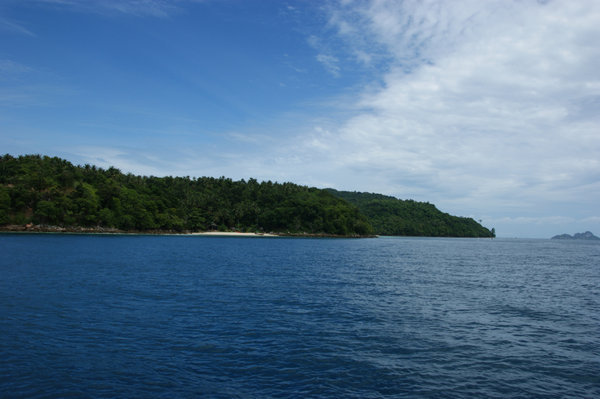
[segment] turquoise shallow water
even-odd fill
[[[391,238],[361,239],[230,238],[169,236],[15,235],[0,235],[0,392],[2,397],[197,397],[236,398],[295,397],[351,398],[600,397],[600,244],[544,240]]]

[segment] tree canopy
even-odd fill
[[[376,235],[407,236],[430,236],[435,237],[439,236],[452,237],[495,237],[495,231],[485,228],[471,218],[452,216],[437,209],[433,204],[408,200],[401,200],[391,196],[370,193],[339,191],[332,189],[326,189],[332,194],[358,207],[361,213],[365,215],[373,227]]]
[[[0,226],[33,224],[68,227],[73,226],[114,228],[125,231],[163,231],[184,232],[209,230],[352,236],[381,235],[475,237],[494,237],[495,232],[484,227],[471,218],[457,217],[439,211],[434,205],[377,194],[319,189],[290,183],[259,182],[255,179],[235,181],[224,177],[161,177],[126,174],[113,167],[105,169],[91,165],[77,166],[61,158],[36,155],[12,156],[8,154],[0,157]]]
[[[127,231],[149,231],[153,230],[188,231],[222,230],[347,235],[372,235],[372,229],[366,218],[353,206],[324,190],[288,183],[259,182],[254,179],[235,181],[224,177],[218,178],[160,177],[125,174],[115,168],[102,169],[92,165],[76,166],[61,158],[35,155],[18,156],[5,155],[0,158],[0,224],[23,224],[30,223],[63,226],[100,226],[116,228]]]

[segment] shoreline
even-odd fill
[[[64,227],[60,226],[28,224],[26,225],[8,225],[0,226],[0,233],[24,233],[43,234],[47,233],[64,234],[88,234],[111,235],[154,235],[187,236],[222,237],[263,237],[267,238],[278,237],[317,238],[376,238],[376,235],[363,236],[349,235],[340,235],[321,233],[284,233],[272,232],[268,233],[246,232],[234,232],[208,231],[198,232],[186,231],[164,230],[148,230],[144,231],[136,230],[122,230],[115,228],[109,228],[98,226],[94,227],[72,226]]]
[[[225,232],[211,231],[209,232],[200,232],[184,233],[184,235],[199,236],[212,236],[233,237],[279,237],[282,235],[271,233],[263,233],[241,232]]]

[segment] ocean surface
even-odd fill
[[[594,242],[506,239],[377,238],[373,239],[226,238],[189,236],[139,236],[28,234],[0,234],[0,397],[53,398],[563,398],[600,398],[600,244]]]

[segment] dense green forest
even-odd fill
[[[495,237],[494,228],[490,231],[471,218],[453,216],[438,210],[433,204],[413,201],[414,200],[400,200],[394,197],[377,194],[339,191],[332,189],[326,189],[332,194],[358,207],[361,213],[365,215],[373,227],[376,235],[424,236],[471,237]]]
[[[254,179],[235,181],[227,178],[153,177],[125,174],[115,168],[102,169],[91,165],[76,166],[61,158],[35,155],[14,157],[8,154],[0,157],[0,226],[32,224],[63,227],[76,226],[109,228],[127,231],[166,231],[183,232],[208,230],[356,236],[372,235],[494,237],[494,233],[470,218],[456,217],[440,211],[432,204],[398,199],[386,195],[317,189],[290,183],[259,182]]]
[[[30,223],[58,226],[79,226],[116,228],[127,231],[177,231],[235,230],[239,231],[348,235],[372,235],[372,228],[367,220],[355,207],[325,191],[289,183],[258,182],[254,179],[236,181],[226,178],[150,177],[125,174],[114,168],[104,169],[89,165],[76,166],[61,158],[35,155],[18,156],[5,155],[0,158],[0,225],[22,225]]]

